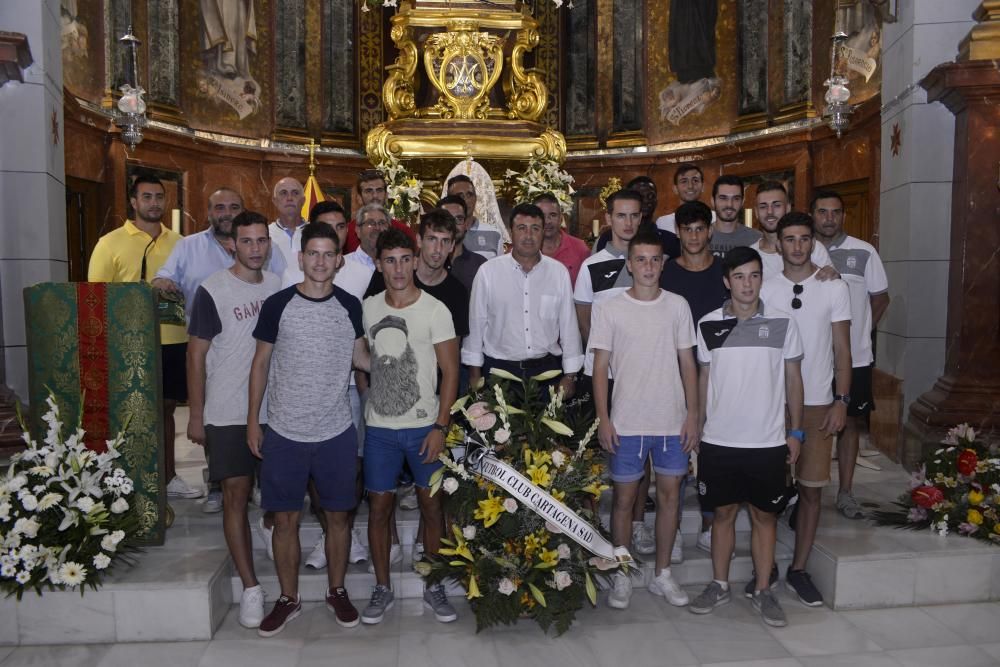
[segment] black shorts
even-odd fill
[[[165,344],[161,346],[161,356],[163,399],[179,402],[186,402],[188,398],[186,375],[186,360],[187,342],[174,344]]]
[[[852,369],[851,387],[850,391],[851,401],[847,410],[848,416],[864,416],[875,409],[873,397],[873,364],[868,366],[856,367]],[[834,380],[834,393],[836,393],[836,386]]]
[[[234,477],[254,477],[257,461],[251,452],[247,443],[246,425],[213,426],[206,424],[206,457],[208,461],[209,481],[215,482]]]
[[[700,445],[698,457],[698,491],[702,509],[708,511],[724,506],[748,502],[762,511],[778,513],[784,510],[789,499],[786,470],[789,451],[786,445],[764,448],[743,448],[719,446],[703,441]]]

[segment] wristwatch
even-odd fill
[[[849,394],[842,394],[844,395],[834,394],[834,401],[838,401],[842,402],[846,405],[850,405],[851,401],[851,398]]]
[[[435,422],[435,423],[431,425],[431,430],[437,430],[441,432],[446,435],[449,431],[450,425],[442,425]]]
[[[787,435],[794,437],[799,440],[800,444],[805,442],[805,432],[800,429],[787,429]]]

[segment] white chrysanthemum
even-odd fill
[[[11,532],[16,535],[19,534],[31,539],[36,537],[40,526],[39,522],[32,518],[18,518]]]
[[[62,494],[51,492],[44,495],[38,502],[38,510],[43,511],[52,507],[61,501],[63,497]]]
[[[123,498],[118,498],[113,501],[110,507],[110,511],[115,514],[121,514],[129,509],[129,505],[127,501]]]
[[[103,553],[101,553],[94,556],[93,561],[94,567],[98,570],[102,570],[107,568],[110,564],[111,560],[109,556]]]
[[[551,456],[554,466],[557,468],[561,468],[566,461],[567,457],[562,451],[558,450],[554,450],[551,452]]]
[[[7,578],[9,579],[14,577],[18,569],[12,564],[6,564],[4,565],[0,565],[0,577]]]
[[[21,585],[25,585],[30,581],[31,577],[31,572],[24,570],[18,572],[15,578],[16,582]]]
[[[75,587],[83,583],[87,574],[87,569],[78,563],[70,561],[61,566],[59,572],[59,576],[64,584]]]

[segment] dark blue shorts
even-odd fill
[[[284,437],[272,429],[266,430],[261,450],[262,456],[260,479],[263,510],[285,512],[301,511],[309,480],[313,478],[319,498],[321,508],[328,511],[350,511],[356,507],[357,439],[354,425],[329,440],[317,442],[297,442]]]
[[[365,488],[370,492],[384,492],[395,491],[405,458],[411,470],[417,487],[429,488],[431,475],[444,464],[439,461],[423,463],[424,456],[419,453],[425,438],[431,430],[432,426],[404,429],[395,429],[367,426],[363,463]]]

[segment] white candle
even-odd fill
[[[600,224],[598,219],[593,219],[592,224],[592,232],[593,236],[597,237],[599,233],[600,228]]]
[[[171,227],[174,232],[181,235],[181,210],[174,208],[176,209],[172,209],[171,220]]]

